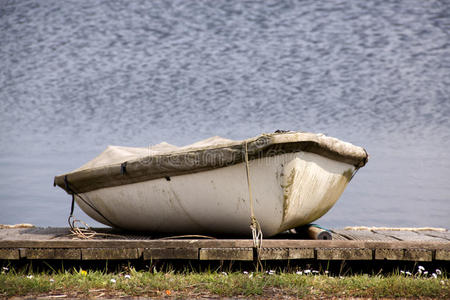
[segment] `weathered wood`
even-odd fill
[[[332,240],[350,240],[350,239],[338,233],[337,233],[332,230]]]
[[[195,259],[195,260],[199,259],[199,248],[150,248],[148,249],[144,249],[143,256],[144,260],[159,259]]]
[[[386,235],[381,235],[369,230],[338,230],[334,229],[333,232],[334,233],[344,237],[349,240],[371,241],[398,241],[398,239],[393,238]]]
[[[228,240],[39,240],[35,241],[29,240],[24,241],[16,240],[9,241],[5,240],[0,240],[0,248],[125,248],[222,248],[246,248],[254,246],[252,240],[233,240]],[[341,248],[398,249],[421,249],[434,250],[439,249],[446,250],[450,250],[450,243],[446,242],[394,241],[396,242],[354,241],[335,240],[330,241],[318,240],[270,240],[266,239],[264,242],[264,247],[269,248]]]
[[[129,240],[125,239],[103,240],[63,240],[54,239],[50,240],[0,240],[0,248],[122,248],[126,247],[127,248],[221,248],[223,247],[228,248],[251,247],[253,246],[253,241],[249,239],[241,240]]]
[[[81,256],[82,260],[108,260],[129,259],[139,259],[141,255],[139,249],[127,248],[89,248],[85,249],[81,249]]]
[[[450,251],[448,250],[436,250],[435,256],[435,260],[439,260],[450,261]]]
[[[253,248],[202,248],[199,252],[199,260],[230,260],[249,261],[253,261]]]
[[[361,241],[334,240],[329,241],[329,240],[285,240],[265,239],[263,242],[263,247],[272,248],[364,248],[365,242]]]
[[[425,231],[420,231],[418,232],[421,236],[422,235],[430,237],[437,238],[447,241],[450,241],[450,233],[447,229],[447,231],[428,231],[423,230]]]
[[[378,260],[404,260],[404,249],[381,248],[379,249],[375,249],[375,259]]]
[[[289,252],[289,254],[288,258],[291,259],[314,259],[315,257],[315,252],[313,248],[288,248]]]
[[[18,249],[0,249],[0,259],[9,260],[16,260],[20,259],[20,254]]]
[[[46,249],[41,248],[39,249],[27,249],[26,254],[26,258],[29,259],[57,259],[76,260],[80,260],[81,258],[81,250],[79,249]]]
[[[27,249],[25,248],[19,248],[19,252],[20,258],[27,258]]]
[[[390,249],[390,248],[395,249],[425,249],[430,250],[441,249],[450,250],[450,242],[441,242],[407,241],[398,241],[384,242],[368,241],[364,243],[366,249],[367,248],[377,249],[381,248]]]
[[[316,249],[317,253],[317,259],[320,260],[372,260],[372,249],[350,248],[339,248],[337,249],[323,248]]]
[[[145,234],[125,233],[119,232],[117,237],[112,235],[105,238],[101,236],[86,240],[72,239],[68,234],[68,228],[24,228],[20,229],[0,229],[0,259],[81,259],[119,259],[178,259],[245,260],[253,260],[253,241],[249,239],[195,239],[169,240],[153,239]],[[391,231],[387,230],[384,235],[367,230],[332,230],[333,238],[341,236],[341,240],[302,240],[296,235],[283,235],[270,239],[264,239],[261,254],[261,258],[265,260],[275,259],[314,259],[317,248],[317,259],[369,259],[369,252],[373,252],[376,260],[392,260],[429,261],[433,260],[450,261],[450,242],[446,240],[449,232],[421,231],[409,233],[394,233],[397,238],[391,237]],[[108,228],[100,228],[100,232],[118,234]],[[400,234],[403,238],[412,240],[398,241]]]
[[[414,261],[432,261],[432,254],[433,254],[431,250],[419,249],[405,249],[404,252],[404,256],[403,260]]]
[[[375,249],[375,260],[396,260],[417,261],[432,261],[433,255],[433,251],[424,249],[389,249]]]
[[[373,230],[375,233],[401,241],[412,241],[410,240],[425,242],[425,241],[436,242],[445,242],[445,240],[438,238],[431,237],[424,234],[419,234],[421,233],[413,231],[387,230]]]
[[[262,248],[260,252],[260,259],[263,260],[284,260],[289,258],[289,249],[285,248]]]
[[[55,238],[58,236],[63,236],[70,231],[66,228],[25,228],[27,229],[21,228],[15,228],[11,229],[6,229],[0,230],[0,240],[17,240],[21,241],[26,240],[46,240]],[[62,234],[63,230],[65,234]]]

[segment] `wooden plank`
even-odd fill
[[[251,239],[195,240],[126,240],[122,239],[100,240],[92,240],[50,239],[48,240],[0,240],[0,248],[121,248],[125,247],[130,248],[222,248],[253,247],[253,242]],[[270,240],[268,239],[264,241],[264,246],[268,248],[303,248],[326,247],[351,247],[360,248],[364,245],[364,241],[340,241],[308,240],[274,239]]]
[[[378,242],[370,241],[365,242],[365,248],[378,249],[421,249],[434,250],[439,249],[450,250],[450,242],[438,242],[408,241],[404,241],[382,242],[383,241]]]
[[[404,249],[403,249],[382,248],[378,249],[375,249],[375,259],[378,260],[403,260],[404,258]]]
[[[350,240],[372,241],[397,241],[397,239],[384,235],[379,234],[370,230],[333,230],[333,232],[345,237]]]
[[[4,229],[0,229],[0,240],[46,240],[64,237],[68,237],[70,233],[69,228],[63,228],[53,227],[46,228],[34,227],[32,228],[22,228]]]
[[[314,259],[315,257],[314,249],[312,248],[289,248],[289,253],[288,258],[291,259]]]
[[[450,251],[448,250],[436,250],[435,256],[435,260],[437,260],[450,261]]]
[[[20,259],[20,254],[18,249],[0,249],[0,259],[9,260],[16,260]]]
[[[125,248],[90,248],[86,249],[81,249],[81,260],[106,260],[127,259],[139,259],[141,255],[139,249]]]
[[[126,240],[122,239],[100,240],[65,240],[51,239],[49,240],[0,240],[0,248],[221,248],[252,247],[254,242],[250,239],[236,240],[198,240],[194,239],[190,240]]]
[[[428,237],[424,235],[421,235],[414,231],[409,231],[389,230],[373,230],[373,232],[378,233],[376,234],[382,235],[396,239],[400,241],[419,241],[423,242],[424,241],[428,241],[432,239],[431,237]]]
[[[332,236],[332,240],[349,240],[349,238],[345,237],[342,235],[338,233],[333,230],[331,230]]]
[[[375,249],[375,259],[396,260],[422,261],[432,261],[433,257],[433,251],[424,249],[394,249]]]
[[[404,252],[404,260],[413,261],[432,261],[432,254],[433,254],[431,250],[419,249],[405,249]]]
[[[116,248],[120,249],[125,248],[225,248],[249,248],[253,247],[253,242],[251,239],[231,240],[148,240],[54,240],[43,240],[33,241],[27,240],[23,241],[17,240],[0,240],[0,248]],[[383,248],[387,249],[392,248],[399,248],[403,249],[412,248],[416,248],[434,250],[439,249],[450,250],[450,242],[433,242],[411,241],[357,241],[333,240],[329,241],[323,240],[289,240],[265,239],[262,245],[267,248],[368,248],[372,249]]]
[[[263,260],[284,260],[289,258],[289,249],[285,248],[262,248],[260,254],[260,259]]]
[[[263,247],[272,248],[364,248],[364,241],[335,240],[273,240],[265,239],[263,242]]]
[[[26,258],[27,256],[27,249],[25,248],[19,248],[20,259],[21,258]]]
[[[199,260],[230,260],[249,261],[253,261],[253,248],[202,248],[199,252]]]
[[[199,259],[199,248],[148,248],[143,251],[143,260],[158,259]]]
[[[50,234],[44,231],[43,232],[43,228],[13,228],[9,229],[0,229],[0,240],[27,240],[34,239],[32,240],[43,239],[50,239],[55,236],[54,234]],[[42,232],[42,234],[39,233]]]
[[[405,231],[395,230],[375,230],[377,229],[367,230],[337,229],[333,229],[333,238],[339,238],[340,234],[348,236],[350,240],[381,240],[385,239],[392,240],[397,240],[399,239],[412,241],[417,240],[428,240],[429,237],[431,241],[437,238],[436,242],[440,239],[446,241],[450,241],[450,231],[414,230]],[[45,228],[39,227],[33,228],[24,228],[0,229],[0,240],[64,240],[68,241],[73,240],[70,234],[70,229],[66,227],[49,227]],[[91,228],[97,232],[113,234],[107,239],[114,239],[114,235],[117,236],[116,240],[152,240],[152,237],[147,234],[133,233],[123,231],[119,231],[111,228]],[[300,240],[294,235],[281,234],[274,237],[274,239],[295,239]],[[104,241],[104,236],[98,236],[91,240]]]
[[[450,241],[450,232],[448,231],[418,231],[418,234],[424,235],[430,237],[436,238],[447,241]]]
[[[48,249],[43,248],[39,249],[27,249],[26,254],[26,258],[29,259],[59,259],[76,260],[80,260],[81,258],[81,250],[79,249]]]
[[[375,260],[395,260],[416,261],[432,261],[432,257],[433,252],[432,250],[418,249],[375,249]]]
[[[316,248],[317,254],[317,259],[320,260],[372,260],[372,249],[344,248],[340,248],[336,249],[332,248]]]

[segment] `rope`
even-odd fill
[[[71,194],[72,198],[70,214],[68,218],[68,222],[70,229],[71,234],[80,239],[90,239],[96,236],[119,236],[117,235],[99,233],[95,231],[86,223],[81,220],[75,219],[73,215],[74,209],[75,200],[75,196],[76,196],[94,211],[109,223],[112,225],[114,224],[109,220],[92,204],[81,196],[81,195],[74,191],[73,186],[69,182],[66,175],[64,178],[64,182],[66,191]],[[82,224],[82,227],[76,225],[77,223]]]
[[[120,235],[117,234],[103,233],[98,232],[91,228],[88,224],[81,220],[76,219],[72,217],[69,217],[69,221],[71,218],[72,220],[69,224],[71,229],[70,230],[70,235],[74,237],[76,239],[92,239],[96,237],[112,237],[116,238],[127,239],[127,237]],[[83,226],[78,226],[74,224],[79,223]]]
[[[251,220],[250,229],[251,227],[254,248],[256,248],[257,260],[257,272],[259,266],[263,272],[263,266],[261,260],[261,254],[260,256],[262,246],[263,238],[263,234],[259,223],[254,213],[254,206],[250,178],[250,174],[248,156],[248,152],[247,141],[245,141],[245,155],[246,171],[248,187],[249,195]]]
[[[91,239],[97,235],[97,234],[98,233],[91,229],[89,225],[81,220],[76,219],[71,216],[69,218],[70,231],[73,236],[80,239]],[[74,225],[78,223],[82,224],[82,227]],[[72,218],[72,222],[70,221]]]

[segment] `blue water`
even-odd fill
[[[450,2],[433,0],[383,1],[28,1],[1,0],[0,5],[0,223],[7,224],[27,222],[42,226],[65,226],[70,206],[70,197],[52,185],[54,176],[75,169],[101,152],[107,145],[144,146],[164,141],[181,146],[214,135],[235,139],[243,139],[279,129],[321,132],[365,147],[371,156],[368,165],[359,171],[333,209],[317,222],[324,226],[339,227],[350,225],[386,226],[423,226],[450,227]],[[91,225],[98,225],[78,209],[75,214]]]

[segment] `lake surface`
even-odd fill
[[[75,169],[100,153],[107,145],[146,146],[164,141],[181,146],[215,135],[233,139],[243,139],[279,129],[321,132],[366,148],[370,155],[369,163],[359,171],[335,206],[316,223],[330,227],[353,225],[384,226],[421,226],[450,227],[450,5],[448,1],[185,1],[0,1],[0,223],[10,224],[27,222],[42,226],[66,226],[71,197],[53,186],[53,176]],[[74,214],[91,225],[98,225],[77,208]]]

